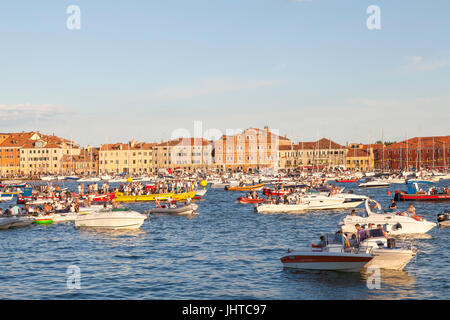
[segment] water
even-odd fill
[[[241,193],[210,189],[204,199],[199,202],[199,215],[192,217],[156,215],[146,220],[139,231],[99,231],[75,229],[71,223],[42,226],[35,225],[28,228],[0,231],[0,299],[276,299],[450,299],[449,262],[450,229],[434,229],[426,236],[412,240],[419,250],[417,257],[401,272],[381,271],[381,289],[368,289],[367,280],[370,275],[363,273],[315,272],[311,271],[297,272],[283,270],[279,257],[284,255],[287,249],[305,245],[317,240],[321,234],[337,230],[337,225],[350,211],[320,211],[304,214],[282,214],[266,215],[254,213],[252,206],[235,203]],[[369,195],[385,207],[389,205],[394,189],[406,189],[406,185],[392,185],[390,197],[385,189],[359,190],[354,183],[348,187],[357,193]],[[416,212],[431,221],[436,221],[436,215],[449,207],[446,203],[423,203],[415,202]],[[81,289],[67,289],[67,267],[79,266],[81,273]],[[128,204],[132,208],[143,213],[154,204]],[[398,203],[399,209],[406,209],[410,202]],[[65,183],[72,189],[77,183]],[[4,208],[10,204],[0,204]]]

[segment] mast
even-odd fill
[[[434,171],[434,163],[435,165],[434,156],[435,151],[434,142],[434,135],[432,138],[432,149],[433,147],[432,152],[432,171]]]
[[[384,129],[382,129],[382,172],[386,171],[385,170],[385,163],[384,156],[385,152],[384,137]]]
[[[405,139],[406,145],[406,171],[408,171],[409,167],[409,147],[407,135],[407,129],[406,131],[406,141]]]

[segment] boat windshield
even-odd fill
[[[383,237],[385,236],[382,229],[372,229],[367,231],[369,231],[370,238],[371,237]]]

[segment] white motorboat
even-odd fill
[[[40,177],[41,180],[46,181],[50,181],[57,180],[57,177],[55,176],[44,176]]]
[[[360,188],[386,188],[390,187],[390,182],[383,180],[371,178],[366,178],[365,182],[362,183],[357,186]]]
[[[375,266],[382,269],[399,270],[403,270],[406,265],[417,255],[417,249],[413,246],[405,242],[401,242],[396,239],[391,238],[387,239],[382,233],[382,230],[377,229],[369,230],[372,235],[360,243],[360,247],[368,247],[372,248],[371,253],[375,256],[365,267],[367,268]]]
[[[280,259],[284,267],[284,268],[302,270],[323,270],[349,272],[358,272],[375,257],[370,253],[372,248],[345,248],[340,242],[335,240],[333,235],[326,235],[326,247],[319,247],[312,245],[308,247],[292,250],[288,250],[287,254]]]
[[[11,216],[9,217],[0,217],[0,230],[4,230],[8,229],[24,227],[31,225],[34,221],[35,220],[33,217],[25,216]]]
[[[359,224],[361,226],[371,223],[375,225],[381,224],[388,234],[393,235],[426,233],[436,226],[436,223],[428,221],[418,216],[414,217],[399,215],[396,213],[374,213],[370,206],[370,202],[374,202],[376,206],[381,210],[381,206],[375,200],[366,200],[365,205],[367,216],[364,217],[356,215],[347,215],[341,223],[340,221],[342,232],[347,233],[352,233],[356,232],[355,224]]]
[[[327,196],[319,194],[308,194],[303,196],[299,194],[299,201],[294,200],[294,201],[288,204],[281,203],[279,204],[265,203],[255,204],[255,211],[259,213],[294,213],[315,210],[345,209],[354,208],[363,203],[364,200],[357,201],[349,200],[345,195],[341,196]],[[287,199],[295,199],[295,195],[290,195]]]
[[[141,227],[147,217],[146,215],[131,210],[126,208],[117,208],[113,209],[104,209],[81,216],[77,217],[74,221],[76,228],[87,228],[110,229],[137,229]]]
[[[224,189],[226,187],[235,187],[239,186],[239,181],[231,180],[233,181],[225,182],[218,182],[212,183],[210,187],[216,189]]]
[[[0,193],[0,202],[8,202],[13,200],[14,199],[14,195],[10,194],[4,194]]]
[[[188,204],[190,205],[186,205],[178,207],[164,207],[156,208],[149,210],[150,214],[161,213],[167,214],[186,215],[191,215],[195,213],[198,208],[198,204]]]
[[[101,178],[97,177],[88,177],[84,178],[81,178],[76,181],[80,182],[97,182],[101,181]]]

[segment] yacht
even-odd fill
[[[110,229],[137,229],[141,227],[147,217],[146,215],[131,210],[127,208],[116,208],[110,209],[106,208],[108,209],[103,209],[84,215],[78,217],[74,220],[75,228],[87,228]]]
[[[295,200],[296,195],[292,194],[287,199],[294,199],[288,204],[283,203],[277,204],[267,203],[255,204],[255,211],[259,213],[293,213],[314,210],[344,209],[354,208],[363,203],[364,199],[358,199],[358,201],[349,200],[345,195],[337,196],[339,195],[331,196],[327,196],[319,194],[298,195],[299,201]]]
[[[381,210],[379,203],[373,200],[366,200],[365,205],[367,216],[364,217],[356,215],[349,215],[344,218],[344,220],[339,223],[341,226],[342,232],[347,233],[352,233],[356,232],[355,224],[359,224],[361,226],[371,223],[375,225],[381,224],[388,234],[392,235],[413,234],[427,233],[436,226],[436,223],[428,221],[418,216],[413,217],[400,215],[396,213],[377,213],[373,212],[370,206],[371,202],[375,203],[375,207]]]
[[[364,182],[358,185],[359,188],[386,188],[390,187],[390,182],[389,182],[386,180],[377,179],[373,178],[366,178]]]

